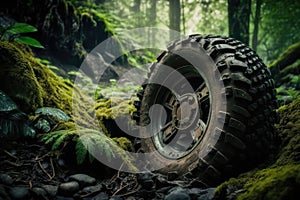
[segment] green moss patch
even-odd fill
[[[237,178],[233,178],[225,182],[218,187],[215,193],[216,193],[217,199],[221,199],[235,191],[238,200],[251,199],[255,200],[264,199],[268,199],[272,200],[279,199],[287,199],[289,200],[298,198],[300,194],[300,119],[300,96],[299,98],[287,105],[280,107],[277,112],[278,112],[280,119],[279,123],[275,125],[279,136],[280,142],[278,146],[278,150],[276,154],[271,156],[269,160],[261,166],[246,173],[241,174]]]

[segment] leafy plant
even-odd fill
[[[52,150],[56,150],[63,151],[64,147],[72,141],[76,142],[75,146],[76,158],[78,164],[82,164],[88,156],[89,162],[93,162],[94,156],[98,157],[99,156],[105,156],[109,161],[115,158],[121,158],[127,166],[134,170],[136,168],[132,164],[132,158],[120,147],[119,147],[115,141],[108,137],[103,133],[99,131],[90,129],[79,129],[77,130],[60,130],[48,133],[41,136],[40,140],[46,144],[50,144]]]
[[[0,26],[0,40],[16,41],[27,45],[39,48],[44,48],[41,44],[40,42],[33,38],[28,36],[24,36],[20,34],[35,32],[38,30],[35,27],[25,23],[15,23],[5,28],[6,27]]]
[[[136,95],[135,95],[141,88],[141,86],[137,85],[134,84],[130,82],[122,84],[123,85],[117,84],[117,83],[115,79],[111,79],[110,82],[111,83],[109,86],[105,85],[98,85],[98,87],[95,91],[95,98],[96,100],[102,98],[107,99],[111,98],[123,100],[126,99],[132,99],[136,98]]]
[[[2,137],[6,137],[25,136],[34,137],[35,135],[35,130],[31,127],[29,125],[28,120],[28,116],[24,113],[20,111],[15,103],[7,94],[0,90],[0,138]]]
[[[57,108],[47,107],[41,107],[43,108],[38,108],[35,112],[36,114],[49,115],[57,118],[64,121],[69,121],[70,119],[70,117],[63,111]]]

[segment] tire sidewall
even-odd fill
[[[153,71],[146,86],[144,96],[141,102],[141,114],[141,121],[146,120],[147,116],[145,115],[149,110],[151,106],[157,103],[158,99],[162,97],[156,95],[160,91],[160,86],[156,84],[150,84],[162,79],[169,74],[162,66],[165,65],[170,67],[175,70],[183,66],[190,64],[194,67],[191,70],[198,72],[205,81],[208,88],[209,88],[210,100],[210,115],[207,122],[207,127],[204,135],[192,152],[182,157],[174,160],[166,157],[159,153],[153,143],[152,138],[147,138],[142,140],[142,144],[144,151],[153,153],[152,163],[156,166],[165,166],[158,170],[163,173],[171,173],[182,174],[190,171],[196,167],[198,160],[204,160],[219,140],[221,136],[217,130],[222,130],[225,121],[224,117],[219,114],[221,112],[226,112],[226,98],[224,94],[224,86],[219,71],[218,71],[214,61],[210,58],[206,51],[197,43],[190,42],[185,47],[181,44],[177,46],[162,57]],[[149,131],[149,129],[143,129],[143,131]],[[150,133],[141,133],[145,135]]]

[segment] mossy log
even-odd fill
[[[34,56],[31,49],[23,45],[6,41],[2,41],[0,44],[0,89],[10,96],[16,103],[20,110],[30,115],[33,114],[36,109],[42,107],[51,107],[60,109],[67,113],[68,115],[73,116],[73,98],[83,101],[76,105],[81,107],[75,109],[79,111],[82,118],[87,120],[82,120],[83,125],[88,122],[91,118],[90,114],[87,109],[93,105],[86,96],[74,86],[71,82],[60,77],[38,61]],[[64,123],[70,125],[71,127],[71,123]]]
[[[36,109],[43,107],[48,107],[57,108],[67,113],[71,118],[69,122],[60,121],[53,132],[40,135],[51,139],[52,143],[52,149],[58,149],[61,143],[66,142],[65,146],[72,146],[72,152],[75,153],[74,140],[69,141],[67,136],[74,136],[73,139],[79,136],[91,140],[96,136],[101,139],[111,142],[112,143],[105,142],[106,146],[101,146],[98,148],[108,148],[103,150],[104,151],[108,149],[117,155],[115,159],[121,159],[127,164],[129,169],[136,170],[131,163],[131,158],[122,148],[129,151],[135,151],[131,141],[126,138],[122,137],[112,139],[109,137],[110,133],[106,128],[103,119],[114,119],[115,117],[124,115],[130,111],[132,112],[134,108],[133,104],[127,101],[118,102],[114,104],[109,100],[98,102],[93,101],[90,97],[68,80],[62,78],[58,76],[35,58],[30,48],[18,43],[14,43],[3,40],[0,44],[0,89],[6,93],[15,101],[19,109],[34,118]],[[99,127],[99,124],[102,129],[101,131],[87,129],[90,127]],[[117,149],[118,145],[122,147]]]
[[[269,68],[277,84],[281,84],[285,81],[284,77],[290,73],[293,74],[299,74],[300,70],[300,66],[299,64],[293,65],[299,58],[300,60],[300,42],[299,42],[292,45],[277,58],[274,62],[270,64]]]

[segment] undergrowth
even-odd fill
[[[79,129],[77,130],[60,130],[45,134],[40,137],[40,140],[46,144],[51,145],[52,151],[58,151],[60,155],[63,152],[65,147],[71,143],[71,141],[76,142],[74,147],[76,155],[77,164],[81,164],[87,159],[92,163],[96,157],[97,160],[102,156],[110,162],[116,159],[121,159],[128,168],[132,170],[137,170],[132,163],[133,159],[127,152],[118,145],[117,141],[110,138],[103,133],[99,131],[90,129]]]

